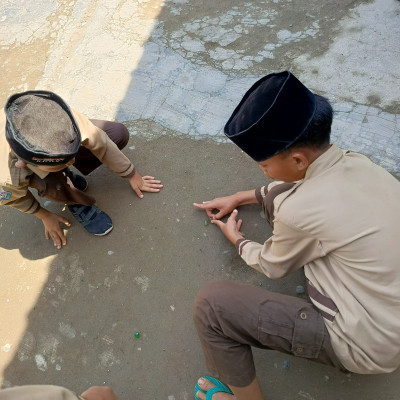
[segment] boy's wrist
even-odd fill
[[[33,214],[33,215],[38,218],[42,220],[44,218],[50,213],[49,211],[41,207]]]
[[[239,206],[249,204],[258,203],[258,201],[255,194],[255,190],[249,190],[247,191],[240,191],[235,193],[234,196],[238,207]]]

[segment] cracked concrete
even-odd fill
[[[0,209],[0,255],[3,259],[0,304],[0,382],[4,387],[26,383],[55,383],[80,391],[93,384],[111,384],[122,400],[135,398],[179,400],[191,399],[195,379],[206,371],[190,315],[194,296],[205,282],[216,279],[234,279],[293,295],[303,280],[301,273],[276,282],[248,269],[215,227],[204,225],[205,215],[194,210],[191,203],[261,185],[266,181],[249,158],[225,139],[221,128],[246,90],[261,76],[276,70],[290,69],[313,90],[330,98],[335,110],[332,138],[339,146],[363,153],[400,178],[400,141],[399,64],[400,2],[396,0],[351,1],[281,0],[236,1],[142,0],[43,0],[3,0],[0,5],[0,97],[2,104],[11,93],[31,89],[53,90],[88,117],[120,120],[128,126],[132,137],[125,151],[141,171],[160,177],[166,186],[161,194],[139,200],[104,167],[93,173],[89,179],[91,194],[95,195],[100,206],[112,216],[115,228],[106,238],[90,238],[75,223],[68,232],[68,246],[58,253],[44,238],[40,222],[12,210]],[[329,368],[279,354],[254,351],[263,391],[269,399],[366,399],[398,400],[398,374],[368,377],[342,374]],[[269,235],[257,207],[244,207],[240,211],[246,235],[261,242]],[[47,208],[71,218],[58,204],[44,202]]]

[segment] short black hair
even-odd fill
[[[314,149],[321,149],[325,147],[329,144],[330,140],[331,127],[333,118],[333,109],[328,99],[315,93],[316,107],[314,115],[308,126],[300,138],[293,143],[287,150],[300,147],[310,147]]]

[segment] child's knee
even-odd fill
[[[118,135],[118,142],[116,143],[120,150],[121,149],[122,149],[128,144],[130,135],[129,136],[129,132],[125,125],[124,125],[121,123],[117,123]]]
[[[228,281],[219,281],[215,282],[209,282],[201,288],[195,299],[193,314],[193,318],[196,326],[208,325],[210,321],[219,319],[218,315],[220,310],[225,308],[225,304],[231,297],[231,290],[232,282]]]

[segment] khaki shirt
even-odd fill
[[[28,188],[29,184],[30,176],[34,173],[43,179],[49,173],[41,171],[33,165],[29,164],[26,168],[16,168],[15,163],[19,160],[8,144],[5,134],[5,127],[6,119],[4,110],[0,110],[0,204],[11,206],[25,213],[35,213],[40,207],[38,202]],[[108,136],[104,131],[94,125],[91,121],[74,109],[71,109],[81,133],[82,143],[80,144],[90,150],[100,161],[108,166],[112,170],[121,176],[126,177],[132,174],[134,167],[128,158],[119,150],[117,146]]]
[[[67,389],[61,387],[48,385],[29,385],[27,386],[15,387],[8,389],[0,390],[0,400],[74,400],[83,399]]]
[[[394,371],[400,364],[400,183],[384,169],[374,164],[365,156],[340,149],[333,145],[310,165],[303,180],[298,182],[292,189],[277,196],[274,201],[274,234],[263,245],[246,239],[238,242],[239,253],[247,264],[275,280],[303,267],[310,286],[308,292],[312,302],[322,314],[336,354],[346,368],[357,373],[381,373]],[[260,190],[262,196],[266,190]]]

